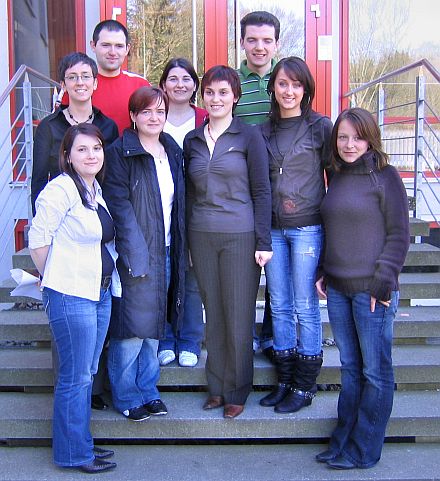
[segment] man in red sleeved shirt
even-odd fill
[[[148,81],[140,75],[122,70],[121,67],[130,50],[128,31],[120,22],[113,20],[106,20],[96,24],[90,45],[95,54],[98,67],[97,87],[92,97],[92,104],[117,123],[120,136],[124,129],[130,127],[130,120],[128,110],[128,101],[130,96],[138,87],[151,85]],[[62,100],[62,104],[68,104],[68,97],[65,93]]]
[[[122,70],[121,67],[128,54],[130,47],[127,29],[120,23],[114,20],[106,20],[101,22],[95,27],[90,45],[96,56],[98,67],[98,81],[97,88],[92,97],[93,104],[109,117],[115,121],[121,135],[125,128],[130,127],[130,120],[128,110],[128,101],[130,96],[138,87],[150,85],[148,81],[139,75]]]

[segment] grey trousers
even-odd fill
[[[206,345],[208,354],[206,366],[206,375],[210,394],[224,397],[225,403],[236,404],[244,404],[252,388],[253,378],[253,352],[252,347],[256,300],[261,270],[255,261],[255,232],[243,233],[222,233],[200,232],[190,230],[188,235],[192,260],[206,314]]]

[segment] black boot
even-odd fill
[[[272,392],[260,400],[260,406],[270,407],[274,406],[283,400],[286,395],[290,392],[291,382],[294,376],[295,363],[297,358],[296,349],[289,349],[287,350],[274,350],[274,354],[273,361],[277,370],[278,383],[275,387]]]
[[[306,406],[310,406],[317,390],[316,381],[319,374],[323,359],[323,351],[318,355],[309,356],[298,354],[297,357],[294,379],[290,391],[284,399],[275,406],[275,412],[280,413],[291,413],[296,412]]]

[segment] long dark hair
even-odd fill
[[[342,160],[339,155],[337,145],[338,132],[340,123],[346,119],[354,128],[360,138],[368,142],[369,146],[369,151],[373,151],[376,156],[377,166],[379,170],[383,169],[389,162],[389,156],[384,152],[381,139],[381,135],[379,127],[375,119],[371,113],[363,108],[355,107],[356,108],[346,109],[340,114],[335,122],[332,132],[331,140],[332,154],[332,166],[335,171],[339,171]]]
[[[190,76],[194,82],[195,85],[195,89],[192,96],[191,95],[190,103],[195,104],[196,94],[200,84],[200,82],[196,72],[192,64],[187,59],[178,57],[180,58],[173,58],[168,61],[164,69],[159,81],[159,85],[163,91],[168,76],[171,69],[176,68],[181,68],[185,70]]]
[[[70,160],[70,156],[73,144],[76,137],[81,134],[98,139],[104,149],[104,138],[102,133],[99,128],[92,124],[86,123],[79,123],[81,124],[70,126],[67,130],[60,145],[59,164],[59,168],[62,173],[65,173],[71,177],[77,188],[83,205],[87,208],[94,209],[94,207],[91,202],[90,194],[84,182],[80,176],[75,170]],[[104,162],[101,169],[96,175],[97,181],[102,185],[104,174]]]
[[[279,123],[281,118],[280,109],[274,93],[275,87],[275,81],[278,73],[282,68],[291,80],[295,80],[300,81],[304,89],[304,94],[300,104],[302,115],[308,115],[312,110],[311,106],[315,95],[315,81],[306,63],[301,58],[292,56],[292,57],[283,58],[277,63],[272,72],[267,87],[267,91],[269,95],[271,103],[271,107],[269,117],[272,123]]]

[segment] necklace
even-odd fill
[[[207,127],[208,134],[210,138],[213,142],[215,145],[217,139],[213,139],[215,138],[213,137],[210,125],[210,122],[209,124],[208,122]]]
[[[89,116],[85,122],[80,122],[75,119],[71,113],[69,109],[70,108],[66,108],[67,112],[71,120],[77,124],[82,123],[86,123],[92,120],[94,116],[93,110],[92,112]]]

